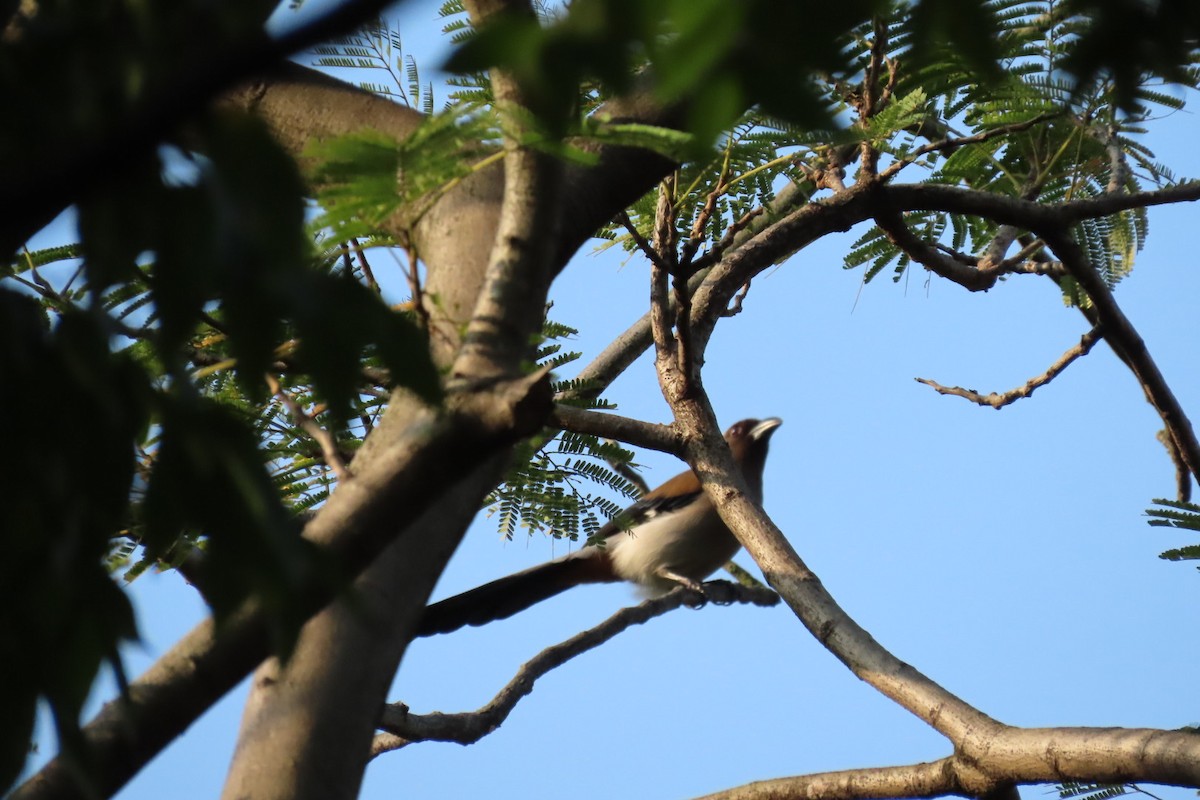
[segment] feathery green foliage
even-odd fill
[[[1054,789],[1060,800],[1109,800],[1116,797],[1133,794],[1143,795],[1153,800],[1162,800],[1158,796],[1147,791],[1137,784],[1102,784],[1070,781],[1057,784]]]
[[[338,240],[377,234],[380,223],[404,207],[408,222],[413,225],[442,193],[471,172],[493,162],[496,149],[490,145],[499,138],[499,129],[493,113],[469,106],[457,106],[429,117],[404,141],[370,130],[330,139],[311,146],[309,155],[319,162],[312,178],[318,186],[317,200],[324,212],[314,221],[315,229],[330,229]]]
[[[386,308],[377,293],[319,259],[305,225],[304,184],[295,165],[256,119],[221,111],[193,123],[186,139],[141,156],[77,205],[79,244],[15,254],[0,271],[0,304],[7,309],[0,353],[0,387],[25,387],[25,391],[0,390],[0,410],[10,419],[46,419],[9,437],[13,463],[29,473],[3,476],[5,486],[37,484],[0,510],[13,572],[0,577],[5,607],[24,609],[17,637],[21,651],[4,654],[11,673],[3,705],[24,726],[6,725],[0,754],[1,784],[19,769],[38,696],[49,701],[67,754],[78,740],[77,715],[101,661],[115,659],[119,640],[137,635],[127,600],[105,568],[124,569],[130,580],[151,564],[175,567],[199,551],[216,580],[203,581],[203,594],[220,620],[247,598],[263,607],[277,652],[285,655],[304,620],[294,599],[300,591],[341,580],[298,534],[297,512],[322,498],[331,481],[327,455],[280,404],[269,399],[264,374],[277,375],[283,391],[352,451],[392,383],[406,385],[436,403],[441,393],[424,334],[410,319]],[[62,425],[85,410],[86,425]],[[127,76],[119,71],[108,77],[122,87]],[[74,410],[46,398],[69,398]]]
[[[1151,526],[1172,528],[1190,531],[1200,531],[1200,505],[1188,502],[1183,502],[1160,498],[1152,500],[1159,508],[1147,509],[1146,514],[1152,518],[1148,521]],[[1160,558],[1173,561],[1200,560],[1200,543],[1167,550],[1160,554]]]
[[[313,48],[313,66],[328,70],[348,69],[369,70],[386,73],[390,83],[384,84],[361,80],[357,85],[367,91],[389,98],[427,114],[433,114],[435,101],[432,83],[421,84],[419,67],[413,56],[404,54],[399,30],[381,17],[352,34],[336,38]]]
[[[1090,198],[1113,192],[1137,192],[1147,183],[1162,187],[1176,180],[1135,137],[1153,114],[1180,108],[1181,98],[1159,90],[1150,80],[1138,84],[1129,99],[1109,77],[1098,73],[1085,87],[1076,84],[1062,67],[1087,31],[1087,19],[1057,11],[1055,2],[1008,2],[989,3],[999,25],[998,40],[1004,75],[983,86],[948,58],[901,77],[896,88],[898,98],[924,92],[931,98],[923,125],[944,139],[986,136],[982,141],[966,141],[927,155],[919,165],[933,182],[962,186],[1015,197],[1053,201]],[[1129,273],[1148,233],[1144,208],[1080,222],[1074,237],[1110,288]],[[982,250],[997,232],[996,226],[956,215],[911,215],[907,220],[927,242],[943,242],[951,253],[965,254]],[[894,280],[901,279],[910,262],[879,229],[862,234],[845,259],[846,268],[869,264],[863,280],[869,281],[894,261]],[[904,64],[916,19],[902,16],[892,23],[890,55]],[[906,131],[880,144],[896,158],[907,158]],[[1067,285],[1063,293],[1068,305],[1086,301]],[[1194,74],[1183,75],[1187,86],[1197,87]],[[954,234],[951,242],[942,239],[947,230]],[[858,46],[865,59],[867,41]]]
[[[853,167],[864,141],[924,180],[1042,201],[1091,197],[1177,182],[1137,137],[1155,113],[1183,105],[1162,80],[1197,87],[1195,4],[1177,0],[1155,3],[845,0],[835,4],[654,0],[578,0],[562,10],[472,30],[457,0],[444,3],[445,34],[458,46],[447,109],[436,114],[433,93],[393,29],[380,20],[316,50],[316,65],[374,75],[360,85],[426,112],[426,122],[403,143],[367,131],[317,147],[320,219],[306,224],[307,181],[259,122],[225,111],[199,111],[229,77],[211,54],[252,65],[274,2],[218,4],[196,0],[95,0],[39,4],[34,25],[17,2],[4,4],[0,75],[8,113],[0,117],[0,168],[12,196],[0,287],[0,413],[14,424],[0,485],[32,487],[0,505],[7,557],[0,578],[7,641],[0,750],[0,789],[21,771],[39,697],[50,703],[67,756],[78,757],[78,713],[100,665],[135,631],[128,601],[105,565],[133,577],[151,565],[176,566],[200,550],[216,576],[205,591],[218,616],[250,597],[267,609],[282,652],[301,624],[289,599],[309,581],[336,580],[297,534],[300,514],[320,504],[336,484],[336,472],[374,427],[391,385],[403,385],[437,403],[440,386],[418,321],[387,306],[364,251],[393,244],[379,224],[402,210],[411,225],[449,186],[497,157],[500,125],[486,69],[502,65],[525,83],[542,148],[581,161],[577,141],[651,148],[681,161],[670,202],[682,275],[714,263],[743,230],[772,220],[777,191],[791,181],[794,211]],[[591,536],[620,506],[606,495],[636,496],[628,450],[590,437],[568,434],[526,443],[510,479],[490,499],[506,536],[522,526],[560,536]],[[1075,239],[1111,286],[1128,273],[1148,231],[1142,210],[1079,223]],[[915,212],[904,218],[917,234],[971,263],[998,233],[993,222],[959,215]],[[680,131],[602,119],[593,113],[607,97],[642,83],[684,118]],[[878,231],[865,233],[846,260],[871,278],[892,264],[903,275],[909,259]],[[20,242],[75,203],[80,244],[18,253]],[[600,234],[633,252],[652,236],[657,197],[652,192],[627,209],[634,236],[620,222]],[[559,369],[575,358],[558,343],[570,330],[550,323],[536,358]],[[1197,508],[1164,504],[1151,524],[1194,529]],[[867,110],[862,89],[874,48],[887,56]],[[588,397],[594,388],[565,378],[555,385],[564,397]],[[1164,557],[1197,558],[1189,546]],[[1071,302],[1087,301],[1062,280]],[[83,408],[87,425],[67,425]],[[86,168],[64,176],[63,162]]]
[[[513,459],[513,465],[503,482],[483,501],[488,513],[496,517],[499,531],[506,539],[512,539],[518,529],[576,541],[580,535],[590,539],[606,521],[617,515],[624,506],[604,494],[593,492],[591,487],[629,499],[641,493],[638,484],[623,474],[636,467],[633,453],[614,442],[601,440],[593,435],[548,430],[519,444]],[[557,368],[580,358],[578,352],[563,352],[559,341],[577,335],[577,330],[547,319],[543,327],[543,342],[538,349],[537,366]],[[612,405],[599,398],[591,398],[583,381],[554,381],[553,388],[562,403],[593,409],[613,409]]]

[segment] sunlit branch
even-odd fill
[[[680,586],[662,596],[619,611],[603,622],[539,653],[523,665],[505,687],[501,689],[489,703],[474,712],[414,714],[402,703],[389,704],[384,708],[379,727],[386,732],[377,736],[371,750],[371,757],[421,741],[444,741],[471,744],[496,730],[510,714],[520,700],[531,693],[537,679],[570,660],[610,640],[633,625],[641,624],[685,605],[697,606],[698,594]],[[737,603],[769,607],[778,604],[779,596],[769,589],[748,587],[721,581],[706,583],[705,588],[712,598],[719,597],[722,605]]]
[[[548,423],[573,432],[613,439],[627,444],[677,455],[682,455],[682,443],[673,426],[650,423],[606,412],[590,411],[560,404],[555,406]]]
[[[972,390],[956,387],[946,387],[934,381],[924,378],[915,378],[917,382],[928,385],[940,394],[962,397],[980,405],[990,406],[998,410],[1020,399],[1028,397],[1038,388],[1050,382],[1078,358],[1087,354],[1102,337],[1102,332],[1098,326],[1081,336],[1080,342],[1068,350],[1042,374],[1031,379],[1020,387],[1003,393],[991,393],[984,395]]]

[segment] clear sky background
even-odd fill
[[[862,288],[862,270],[843,271],[841,258],[860,230],[824,240],[755,280],[741,316],[721,321],[709,351],[704,380],[724,425],[748,416],[781,416],[765,472],[765,508],[838,601],[887,648],[991,716],[1011,725],[1179,726],[1200,724],[1194,668],[1200,662],[1199,575],[1193,565],[1160,561],[1157,553],[1197,539],[1146,525],[1145,510],[1153,497],[1174,496],[1174,470],[1155,434],[1162,424],[1128,371],[1103,343],[1034,396],[998,412],[933,392],[914,377],[986,391],[1011,389],[1042,372],[1089,328],[1047,279],[1012,278],[985,294],[973,294],[917,270],[895,285],[886,274]],[[851,675],[806,632],[789,610],[737,606],[682,610],[634,629],[544,677],[499,730],[472,747],[427,742],[385,755],[368,767],[363,798],[686,798],[764,778],[929,760],[950,754],[946,740]],[[525,660],[638,599],[632,587],[581,587],[506,621],[413,643],[389,696],[418,712],[471,710],[485,704]],[[1150,209],[1150,241],[1116,295],[1188,413],[1200,417],[1200,272],[1194,252],[1200,205]],[[583,249],[553,289],[553,318],[581,329],[572,347],[589,359],[648,308],[648,269],[643,259]],[[215,797],[223,784],[246,691],[243,683],[120,793],[122,800]],[[132,586],[144,642],[126,650],[130,673],[137,674],[207,613],[197,594],[173,575],[144,575]],[[440,582],[436,596],[447,596],[562,553],[567,545],[542,538],[501,541],[494,521],[480,517]],[[1155,121],[1146,142],[1180,177],[1200,176],[1195,146],[1200,128],[1194,109]],[[606,393],[625,415],[668,422],[649,357],[644,357]],[[401,33],[428,73],[440,43],[435,1],[405,4]],[[652,486],[682,469],[670,456],[641,453]],[[62,222],[37,244],[74,238]],[[45,725],[40,763],[54,749]],[[1170,799],[1195,796],[1191,791],[1163,790]],[[1026,799],[1047,790],[1023,788]]]

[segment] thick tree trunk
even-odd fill
[[[223,798],[351,798],[357,795],[380,708],[425,602],[483,498],[498,479],[505,459],[493,457],[457,486],[374,563],[355,583],[353,597],[330,608],[309,622],[293,658],[284,669],[275,658],[264,663],[256,673]]]
[[[376,722],[388,688],[430,592],[488,490],[500,479],[506,459],[502,453],[480,465],[413,528],[405,532],[357,581],[355,596],[333,605],[308,623],[288,664],[268,661],[256,674],[224,794],[225,798],[351,798],[357,795]],[[546,157],[512,152],[505,159],[505,174],[495,168],[472,176],[443,198],[415,231],[407,231],[427,269],[426,302],[435,361],[449,372],[451,386],[512,377],[527,354],[532,334],[539,330],[552,270],[560,172]],[[350,468],[365,469],[427,411],[419,402],[397,394]],[[273,92],[259,89],[250,96],[260,112]],[[505,185],[504,174],[516,175]],[[295,149],[301,140],[287,142]]]

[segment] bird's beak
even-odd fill
[[[753,427],[749,433],[750,440],[755,441],[761,440],[766,438],[777,428],[783,423],[782,419],[775,417],[771,417],[763,420]]]

